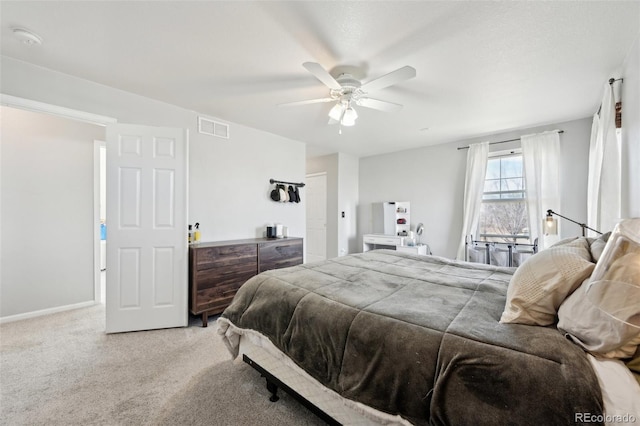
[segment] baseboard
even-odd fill
[[[93,306],[97,303],[93,300],[75,304],[56,307],[35,311],[19,314],[4,317],[0,317],[0,324],[38,317],[51,314],[56,313],[62,312],[70,310]]]

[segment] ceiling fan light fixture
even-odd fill
[[[343,113],[343,107],[341,103],[336,103],[332,108],[329,113],[329,117],[339,122],[341,118]]]
[[[351,126],[355,125],[355,121],[358,117],[358,116],[357,112],[353,108],[349,106],[345,111],[343,116],[342,119],[341,124],[345,126]]]
[[[282,105],[302,105],[329,102],[335,102],[328,114],[330,118],[328,125],[338,123],[342,126],[354,126],[358,115],[352,105],[356,105],[385,112],[391,112],[401,110],[403,105],[367,97],[370,92],[382,89],[409,79],[416,77],[416,71],[413,67],[405,66],[368,82],[362,85],[360,79],[342,67],[346,71],[335,77],[319,64],[312,62],[304,62],[303,66],[329,89],[329,97],[287,103]],[[341,135],[341,126],[339,131]]]

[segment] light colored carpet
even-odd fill
[[[215,320],[211,317],[209,328],[203,328],[195,317],[189,327],[108,335],[104,333],[104,305],[97,306],[0,325],[0,424],[7,425],[272,425],[320,425],[324,423],[280,390],[281,400],[273,404],[269,401],[264,379],[252,368],[240,361],[233,361],[216,332]]]

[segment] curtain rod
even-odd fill
[[[620,81],[622,84],[623,82],[623,78],[613,79],[615,78],[610,78],[608,81],[608,82],[611,87],[615,82]],[[602,108],[602,103],[601,103],[596,114],[600,115],[601,110]]]
[[[499,144],[504,143],[518,141],[521,139],[519,138],[515,139],[505,140],[502,141],[490,142],[489,145]],[[457,150],[469,149],[469,146],[464,146],[462,147],[458,147]],[[560,130],[556,132],[559,133],[564,133],[564,130]]]

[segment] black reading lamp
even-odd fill
[[[601,232],[590,227],[583,223],[578,222],[555,212],[550,209],[547,212],[546,218],[544,222],[545,234],[555,235],[558,233],[557,228],[557,220],[553,218],[553,214],[567,220],[578,225],[582,228],[582,237],[586,236],[586,229],[593,231],[602,236]]]

